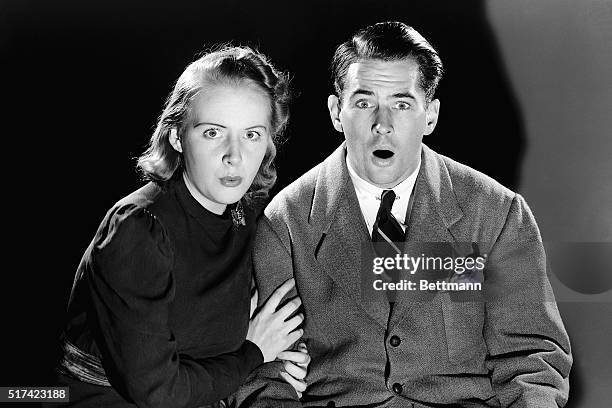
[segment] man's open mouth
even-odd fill
[[[375,150],[373,153],[375,157],[383,159],[387,159],[392,157],[395,154],[392,151],[384,149],[378,149],[380,150]]]

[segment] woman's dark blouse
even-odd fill
[[[99,400],[106,406],[132,406],[126,400],[141,406],[190,407],[212,403],[234,392],[254,368],[264,361],[257,345],[245,340],[249,318],[251,273],[250,256],[255,225],[254,214],[246,212],[246,226],[234,227],[228,212],[221,216],[208,212],[191,196],[181,177],[162,186],[150,183],[118,202],[106,215],[79,266],[69,305],[65,339],[82,350],[99,357],[112,388],[70,381],[72,402],[94,404]]]

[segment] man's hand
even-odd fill
[[[280,376],[295,389],[299,399],[307,387],[305,380],[307,373],[307,369],[311,359],[304,341],[298,343],[297,351],[286,351],[279,353],[278,358],[284,360],[284,371],[280,371]]]

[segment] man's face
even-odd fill
[[[420,88],[418,66],[412,59],[397,61],[367,60],[350,64],[347,74],[341,103],[336,96],[331,95],[328,100],[328,106],[334,127],[345,135],[349,162],[361,178],[381,188],[392,188],[407,178],[416,168],[419,162],[422,138],[433,131],[437,122],[440,101],[434,100],[427,104],[424,91]]]

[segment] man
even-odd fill
[[[568,377],[571,365],[570,346],[547,279],[541,238],[534,219],[523,198],[480,173],[436,153],[422,143],[423,136],[432,133],[438,120],[441,102],[433,97],[442,73],[442,62],[433,47],[413,28],[395,21],[368,26],[337,48],[333,62],[333,76],[336,93],[327,100],[333,128],[344,134],[345,142],[324,161],[282,191],[269,204],[260,222],[254,255],[255,273],[262,301],[285,280],[294,276],[305,314],[304,338],[312,358],[307,379],[308,387],[300,401],[292,387],[279,379],[283,369],[279,362],[263,366],[238,393],[236,401],[244,406],[431,407],[563,407],[568,397]],[[438,289],[426,291],[431,297],[413,300],[409,291],[398,292],[394,298],[365,290],[372,278],[361,271],[373,243],[401,253],[402,246],[429,242],[470,243],[486,261],[482,301],[453,301],[452,293]],[[380,281],[394,284],[392,276]]]

